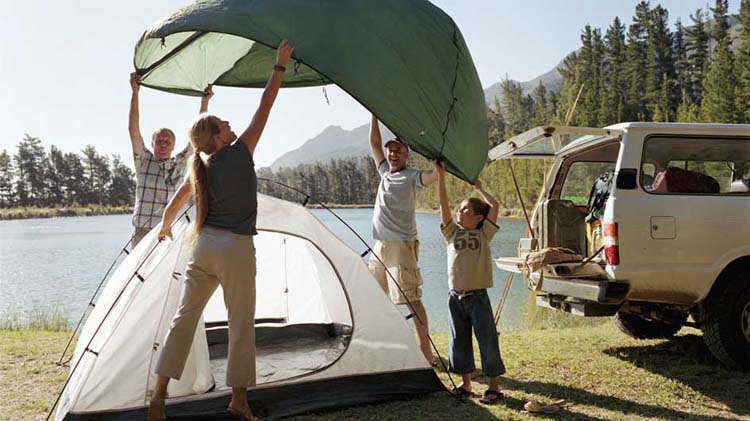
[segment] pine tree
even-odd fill
[[[107,199],[107,195],[112,176],[109,166],[109,161],[107,157],[98,154],[94,146],[88,144],[82,151],[84,157],[86,184],[88,188],[88,196],[86,199],[86,204],[94,203],[101,204],[105,203]]]
[[[17,154],[14,156],[17,173],[17,178],[16,191],[18,195],[18,203],[22,206],[40,206],[42,203],[42,197],[44,189],[44,170],[45,152],[40,139],[26,134],[22,140],[17,146]]]
[[[0,207],[8,207],[13,206],[14,202],[13,187],[13,164],[10,156],[5,149],[0,154]]]
[[[132,205],[135,197],[135,186],[134,174],[132,170],[122,162],[121,158],[117,155],[112,155],[112,180],[109,187],[108,200],[108,204],[113,205]]]
[[[687,54],[687,48],[685,38],[685,30],[681,23],[680,19],[676,20],[673,41],[673,55],[675,66],[677,103],[681,104],[684,96],[689,92],[688,65]]]
[[[597,33],[592,29],[590,25],[586,25],[583,30],[581,36],[582,45],[579,55],[579,79],[587,85],[584,88],[576,110],[577,121],[580,125],[587,126],[592,126],[598,123],[599,101],[599,73],[598,68],[599,66],[597,46]]]
[[[630,121],[648,121],[649,117],[646,105],[645,97],[646,91],[646,80],[648,76],[647,65],[647,29],[649,25],[650,6],[648,2],[642,0],[636,7],[636,12],[633,18],[633,22],[629,27],[627,36],[628,40],[627,49],[627,61],[626,72],[629,88],[627,94],[626,101],[625,120]]]
[[[63,179],[65,195],[65,204],[69,206],[76,204],[85,204],[89,194],[89,189],[86,183],[85,172],[80,156],[73,152],[64,154],[65,170],[63,174]]]
[[[649,24],[647,28],[647,69],[646,90],[647,106],[652,117],[653,121],[673,121],[677,104],[674,103],[676,82],[675,67],[672,54],[672,37],[668,25],[668,13],[666,9],[659,5],[650,11]]]
[[[750,0],[741,0],[739,17],[740,29],[739,39],[740,41],[739,48],[737,52],[736,68],[737,76],[736,104],[737,120],[738,123],[750,123]]]
[[[503,96],[501,111],[505,121],[505,138],[509,138],[528,129],[531,117],[530,102],[528,97],[524,96],[520,84],[509,79],[507,79],[501,82],[501,88]]]
[[[715,0],[715,7],[710,9],[714,15],[714,21],[712,27],[712,37],[718,44],[728,38],[729,23],[728,18],[728,0]]]
[[[62,151],[53,145],[50,149],[49,153],[44,165],[45,205],[52,206],[62,204],[64,200],[64,187],[62,181],[62,169],[64,165],[64,160]]]
[[[488,136],[491,148],[505,140],[505,122],[502,111],[502,106],[496,96],[494,107],[488,107],[487,122],[488,120]]]
[[[709,36],[706,30],[705,16],[702,9],[697,9],[694,15],[690,16],[693,26],[686,29],[687,36],[687,82],[689,86],[688,91],[690,102],[699,106],[702,101],[702,82],[708,65],[709,43]]]
[[[550,124],[552,120],[554,113],[550,106],[549,95],[546,88],[540,80],[534,91],[533,100],[533,114],[530,126],[532,127]]]
[[[575,113],[569,123],[566,119],[570,112],[583,82],[580,78],[581,61],[577,52],[573,52],[565,57],[559,69],[562,78],[556,111],[556,121],[560,124],[578,125]]]
[[[599,126],[605,126],[623,121],[624,117],[624,104],[627,86],[624,74],[625,60],[626,62],[625,52],[626,48],[625,43],[625,27],[620,22],[619,17],[615,17],[614,21],[607,30],[605,37],[605,65],[603,73],[603,79],[605,86],[601,106]]]
[[[731,123],[736,121],[736,84],[733,52],[730,48],[731,40],[728,33],[727,0],[716,0],[716,7],[711,9],[714,13],[714,24],[712,34],[716,45],[709,68],[702,85],[703,95],[701,106],[701,117],[706,122]]]

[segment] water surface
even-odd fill
[[[32,311],[57,309],[67,318],[76,322],[85,309],[101,278],[127,242],[132,232],[131,215],[109,215],[103,216],[0,221],[0,317],[15,316],[25,317]],[[436,214],[417,214],[417,221],[420,240],[420,265],[424,279],[423,298],[432,331],[448,332],[446,251],[439,229],[440,217]],[[499,224],[501,229],[492,242],[493,257],[515,255],[517,240],[523,230],[523,221],[518,219],[500,219]],[[517,276],[512,286],[502,318],[502,326],[506,331],[519,327],[528,293]],[[334,211],[365,239],[372,246],[371,223],[372,209],[339,209]],[[348,228],[327,211],[315,209],[311,212],[324,222],[331,230],[356,251],[364,252],[367,248]],[[488,291],[494,307],[499,299],[507,273],[494,268],[495,287]]]

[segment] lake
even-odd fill
[[[129,238],[132,230],[130,215],[109,215],[103,216],[0,221],[0,319],[10,316],[25,318],[32,311],[48,311],[56,309],[75,323],[85,309],[100,280]],[[431,331],[448,332],[449,328],[446,252],[439,229],[440,218],[438,214],[418,213],[417,220],[420,243],[420,265],[424,279],[423,299],[428,315]],[[520,276],[515,276],[504,310],[501,323],[502,330],[513,330],[521,327],[528,294]],[[517,238],[523,233],[525,224],[522,219],[501,218],[499,224],[501,229],[492,242],[493,257],[516,255]],[[372,245],[371,223],[372,209],[334,209],[336,213]],[[324,222],[330,229],[355,250],[362,252],[367,249],[349,229],[326,210],[314,209],[310,211]],[[506,273],[496,268],[494,272],[495,285],[489,292],[494,308],[503,289]]]

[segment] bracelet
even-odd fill
[[[286,67],[281,65],[276,64],[276,65],[273,66],[273,70],[275,71],[279,71],[284,72],[286,71]]]

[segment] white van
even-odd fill
[[[684,325],[702,328],[707,346],[719,360],[731,366],[750,370],[750,125],[659,123],[623,123],[601,129],[559,126],[538,127],[507,140],[490,151],[489,159],[549,159],[552,163],[530,222],[534,237],[520,240],[518,257],[497,258],[496,264],[503,269],[520,273],[527,253],[549,247],[565,247],[591,261],[585,264],[577,263],[551,264],[536,272],[527,274],[527,281],[537,289],[537,305],[585,316],[612,316],[620,329],[634,338],[665,338],[675,335]],[[590,199],[599,199],[604,209],[594,209]]]

